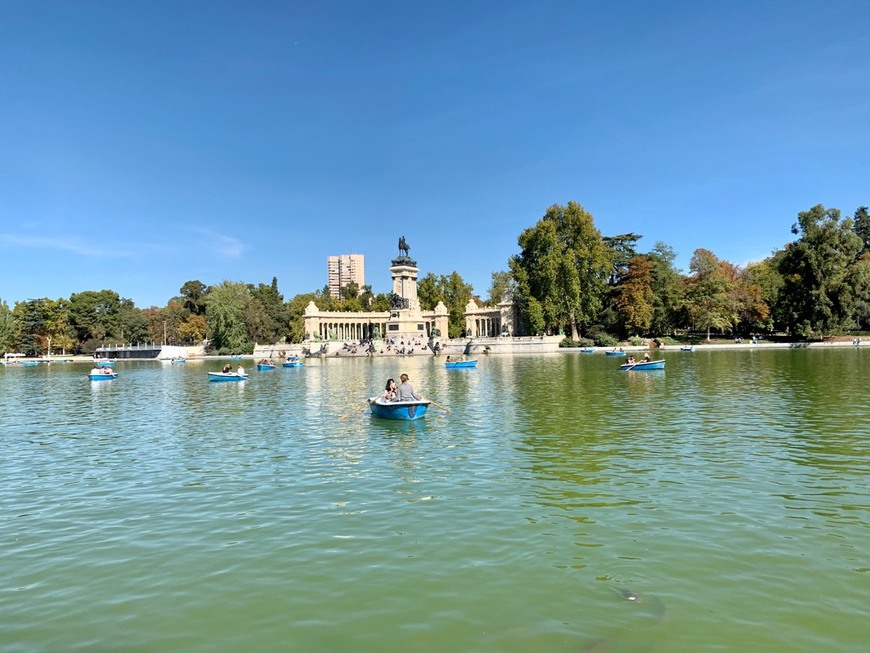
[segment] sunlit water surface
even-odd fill
[[[243,384],[207,382],[206,371],[222,365],[215,361],[171,365],[154,362],[119,363],[117,380],[91,384],[84,364],[0,368],[0,649],[4,651],[311,651],[400,652],[654,651],[865,652],[870,640],[870,371],[870,351],[851,349],[668,353],[665,372],[619,372],[618,359],[588,354],[481,358],[478,369],[448,370],[436,359],[323,360],[298,368],[256,372]],[[441,404],[415,424],[380,420],[365,412],[365,398],[405,370],[420,391]]]

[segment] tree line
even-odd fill
[[[870,218],[867,207],[859,207],[851,218],[819,205],[799,213],[791,231],[797,238],[764,260],[743,267],[718,258],[708,249],[696,249],[687,274],[675,268],[676,251],[659,241],[647,252],[638,251],[642,236],[634,233],[603,236],[595,226],[593,216],[575,201],[564,205],[552,205],[535,225],[524,230],[518,237],[519,253],[509,257],[507,270],[493,272],[487,299],[480,298],[457,271],[445,276],[429,273],[418,280],[418,299],[423,310],[433,310],[440,300],[449,310],[449,338],[463,336],[465,307],[472,298],[481,305],[496,305],[508,294],[518,307],[521,334],[564,334],[571,342],[610,345],[630,337],[662,337],[685,330],[738,335],[784,333],[792,337],[811,338],[870,328]],[[0,350],[38,356],[49,352],[90,353],[104,343],[197,344],[207,340],[215,353],[250,353],[255,343],[300,342],[305,339],[304,310],[311,301],[322,311],[388,312],[392,296],[350,283],[336,300],[326,288],[284,300],[274,276],[270,285],[225,281],[211,287],[197,280],[186,281],[164,307],[141,308],[112,290],[84,291],[59,299],[42,298],[16,302],[12,308],[0,298]]]

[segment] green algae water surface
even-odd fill
[[[327,360],[252,374],[246,383],[208,383],[205,371],[222,366],[216,361],[171,365],[151,362],[117,363],[115,381],[91,383],[84,364],[0,368],[0,650],[24,653],[43,651],[299,651],[408,652],[647,651],[864,652],[870,637],[870,350],[847,349],[668,353],[664,372],[619,372],[619,359],[587,354],[481,358],[477,369],[445,370],[440,359]],[[365,398],[401,372],[450,413],[433,406],[424,420],[412,423],[382,421],[365,413]]]

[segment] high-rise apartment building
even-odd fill
[[[365,284],[364,263],[364,256],[356,254],[345,254],[347,255],[328,256],[328,287],[330,295],[334,298],[340,298],[341,289],[353,281],[361,290]]]

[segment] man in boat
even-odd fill
[[[417,401],[422,398],[416,394],[412,385],[409,381],[408,375],[403,373],[399,376],[401,382],[397,390],[397,401]]]

